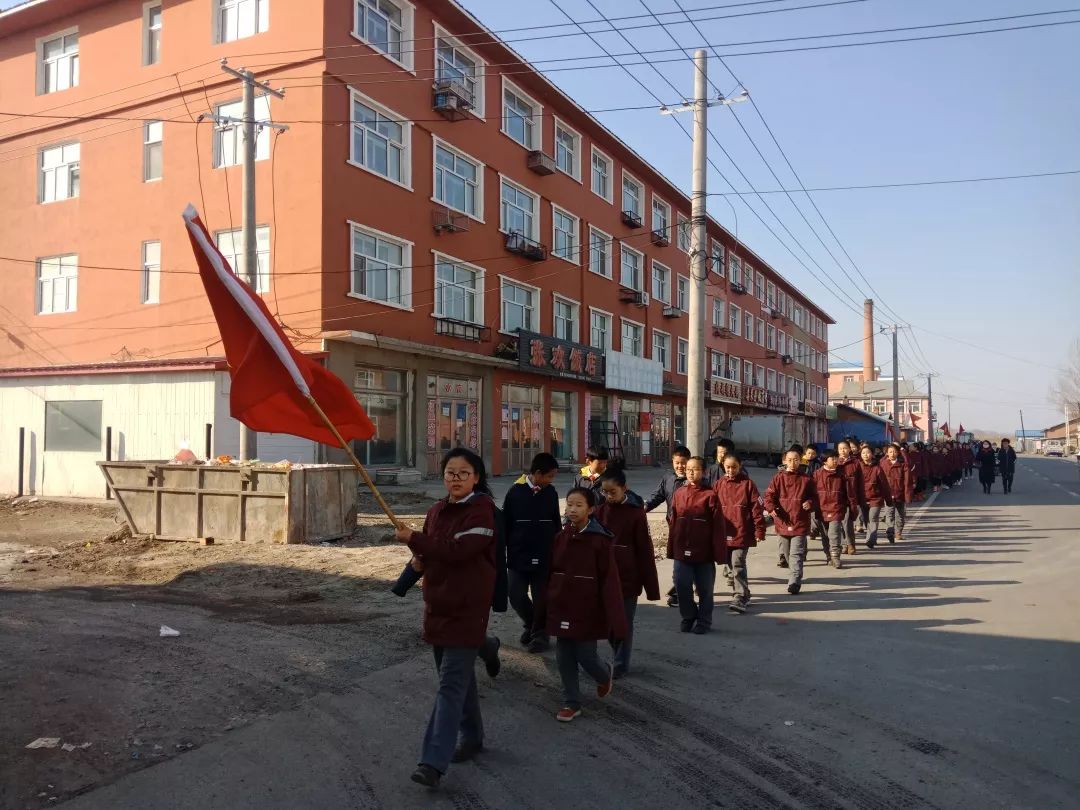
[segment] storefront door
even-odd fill
[[[620,404],[619,425],[623,455],[628,465],[637,465],[642,463],[641,433],[639,408],[640,404],[638,400],[622,400]]]
[[[461,446],[480,454],[479,404],[480,380],[428,375],[427,421],[427,473],[432,476],[438,472],[442,457],[451,449]]]
[[[554,391],[551,395],[550,436],[550,451],[557,459],[568,461],[577,457],[578,451],[575,432],[576,422],[576,403],[577,397],[574,393]]]
[[[544,448],[542,424],[541,388],[506,384],[503,388],[501,439],[503,472],[511,474],[527,470],[533,456]]]
[[[672,424],[670,403],[660,403],[652,402],[651,451],[652,461],[663,465],[670,462],[671,454]]]
[[[353,442],[353,448],[360,461],[368,466],[400,465],[406,463],[406,439],[407,409],[405,393],[406,387],[405,382],[406,372],[402,371],[363,367],[355,369],[354,386],[355,395],[376,428],[375,436],[371,440]]]

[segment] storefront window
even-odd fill
[[[503,388],[501,430],[501,444],[503,455],[503,470],[510,473],[527,470],[533,456],[542,449],[541,388],[506,384]]]
[[[458,447],[464,447],[480,454],[481,437],[479,423],[479,403],[481,383],[478,379],[448,377],[429,375],[427,379],[427,471],[429,475],[436,472],[442,457],[448,450]]]
[[[365,465],[399,465],[405,463],[406,447],[406,423],[405,372],[401,371],[372,368],[356,367],[354,381],[354,392],[360,404],[364,408],[375,427],[375,436],[371,440],[353,442],[354,452]]]
[[[576,424],[576,395],[572,393],[553,391],[551,395],[550,435],[550,451],[557,459],[566,460],[574,458],[577,454],[575,430]]]

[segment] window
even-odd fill
[[[574,264],[579,264],[578,236],[579,230],[579,222],[578,218],[552,205],[554,235],[553,242],[553,254]]]
[[[714,240],[712,243],[711,258],[711,269],[721,277],[725,277],[724,247],[720,243]]]
[[[689,312],[689,299],[690,291],[688,278],[681,275],[677,277],[676,306],[684,312]]]
[[[504,79],[503,92],[503,132],[528,150],[538,150],[542,148],[541,122],[542,118],[542,106],[527,95],[517,87]]]
[[[782,290],[777,290],[777,307],[780,312],[784,312],[785,303],[786,295]]]
[[[670,369],[670,336],[666,333],[655,330],[653,330],[652,359],[661,363],[664,369]]]
[[[755,274],[755,290],[757,299],[763,303],[766,301],[764,279],[762,274],[760,271]]]
[[[713,299],[712,318],[712,325],[717,328],[725,328],[724,311],[725,301],[718,299]]]
[[[354,36],[399,64],[411,70],[412,66],[412,49],[411,44],[413,16],[413,10],[411,5],[400,0],[355,0],[354,13]]]
[[[654,196],[652,204],[652,231],[666,239],[670,239],[670,206],[665,202]]]
[[[160,2],[143,4],[143,65],[156,65],[161,58],[162,7]]]
[[[853,383],[855,380],[854,375],[845,375],[843,378],[843,382],[846,383]]]
[[[770,307],[776,307],[776,288],[773,282],[769,281],[767,284],[767,305]]]
[[[736,305],[732,304],[729,307],[729,328],[733,335],[738,336],[741,334],[741,310]]]
[[[749,312],[744,312],[744,330],[743,335],[747,341],[752,342],[754,341],[754,316]]]
[[[539,292],[537,288],[516,283],[503,278],[501,288],[501,299],[502,303],[501,318],[502,327],[501,331],[512,334],[518,329],[535,332],[539,324],[539,316],[538,307]]]
[[[740,374],[741,362],[739,358],[731,356],[728,357],[728,378],[734,381],[740,381]]]
[[[435,277],[435,296],[433,313],[436,317],[451,319],[467,323],[483,324],[483,273],[481,269],[441,255],[436,254]]]
[[[162,179],[162,157],[163,123],[159,121],[149,121],[144,124],[144,141],[143,166],[144,182]]]
[[[654,261],[652,265],[653,274],[652,293],[653,298],[667,304],[671,302],[671,273],[670,269],[659,263]]]
[[[765,387],[765,371],[764,367],[760,366],[755,366],[755,385],[758,387]]]
[[[753,363],[747,360],[743,362],[743,377],[746,384],[751,386],[754,385]]]
[[[48,203],[79,196],[80,158],[80,144],[73,143],[42,149],[40,155],[39,202]]]
[[[436,48],[435,79],[437,83],[454,83],[461,86],[466,92],[472,104],[472,112],[482,118],[484,114],[484,63],[475,53],[461,45],[458,41],[436,26]]]
[[[577,303],[557,297],[554,298],[553,333],[554,337],[575,343],[579,341],[578,315],[579,307]]]
[[[766,373],[766,386],[769,391],[776,391],[777,380],[776,375],[776,370],[769,368]]]
[[[605,352],[612,348],[611,335],[611,328],[612,316],[607,313],[592,309],[590,309],[590,345],[593,347]]]
[[[625,319],[621,319],[622,331],[622,340],[621,349],[622,353],[632,355],[638,357],[643,357],[643,327],[639,324],[629,321]]]
[[[612,160],[594,148],[591,154],[591,187],[593,192],[608,201],[612,203]]]
[[[720,378],[726,377],[726,355],[720,352],[714,351],[710,351],[710,376]]]
[[[786,337],[785,333],[778,329],[776,330],[777,350],[782,356],[787,353]]]
[[[794,306],[794,319],[795,325],[801,329],[803,326],[803,310],[801,306]]]
[[[244,250],[242,229],[220,232],[215,236],[218,248],[225,258],[234,274],[247,281],[244,265]],[[265,225],[256,227],[257,266],[255,292],[264,293],[270,291],[270,227]]]
[[[362,298],[402,308],[411,308],[411,244],[385,234],[351,223],[351,281],[350,296]]]
[[[687,340],[682,338],[678,338],[677,345],[677,365],[676,369],[679,374],[687,374],[689,344]]]
[[[620,285],[638,291],[643,291],[643,254],[622,245],[620,249],[621,259],[621,266]]]
[[[45,403],[45,451],[92,452],[100,452],[102,448],[102,401],[54,401]]]
[[[581,136],[575,131],[560,121],[556,119],[555,124],[555,161],[557,169],[579,181],[581,177],[581,165],[580,161],[581,147]]]
[[[436,139],[434,149],[434,199],[451,209],[482,221],[483,211],[482,183],[483,179],[483,165]]]
[[[610,279],[612,275],[611,248],[611,237],[598,229],[590,226],[590,244],[589,267],[590,271]]]
[[[72,254],[39,259],[37,263],[37,314],[51,314],[76,311],[77,297],[77,255]]]
[[[622,211],[630,213],[641,218],[642,214],[644,191],[642,184],[624,171],[622,185]]]
[[[742,284],[741,264],[741,260],[738,256],[728,255],[729,260],[730,282],[734,284]]]
[[[530,239],[536,240],[539,234],[539,219],[537,215],[538,197],[532,193],[503,178],[501,184],[500,229],[507,233],[519,233]]]
[[[217,10],[217,30],[219,43],[229,42],[254,35],[268,30],[269,0],[216,0]]]
[[[744,263],[743,268],[744,284],[750,296],[754,294],[754,271],[751,265]]]
[[[149,241],[142,244],[142,263],[141,274],[142,278],[141,291],[141,303],[146,304],[154,304],[159,303],[160,297],[160,241]]]
[[[689,254],[691,245],[691,229],[689,220],[680,213],[677,218],[678,222],[678,248]]]
[[[38,94],[52,93],[78,86],[79,80],[79,64],[78,31],[74,28],[48,39],[38,40]]]
[[[917,414],[921,412],[921,402],[917,400],[909,401],[909,412],[912,413]]]
[[[759,318],[756,321],[756,341],[758,345],[765,346],[765,325],[763,320]]]
[[[352,124],[351,152],[349,162],[401,185],[410,186],[410,165],[411,125],[399,116],[384,108],[378,106],[354,90],[352,94],[351,118]]]
[[[769,323],[766,327],[766,347],[768,350],[775,351],[777,347],[776,344],[776,329]]]
[[[243,134],[243,124],[233,123],[214,128],[214,164],[215,168],[238,165],[242,162]],[[262,127],[256,127],[256,160],[268,159],[269,154],[269,129]],[[241,100],[217,106],[216,111],[218,116],[242,120],[243,116],[243,105]],[[255,97],[255,121],[268,121],[270,117],[269,100],[265,94]]]

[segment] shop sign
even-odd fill
[[[663,392],[663,364],[657,361],[609,350],[605,359],[606,385],[608,389],[625,391],[655,396],[660,396]]]
[[[762,407],[766,407],[768,399],[766,389],[755,386],[744,386],[742,391],[744,404]]]
[[[808,416],[819,418],[823,417],[825,414],[825,406],[810,400],[805,400],[803,404],[804,408],[804,413]]]
[[[739,382],[720,377],[712,377],[710,380],[709,396],[711,400],[737,404],[741,402],[741,385]]]
[[[437,443],[437,428],[436,405],[436,400],[429,397],[427,407],[427,447],[429,451],[435,450]]]
[[[594,348],[548,336],[518,330],[519,342],[518,361],[521,369],[553,376],[601,383],[605,382],[605,358],[603,353]]]

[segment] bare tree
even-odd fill
[[[1051,387],[1050,397],[1053,402],[1064,409],[1067,407],[1072,418],[1076,418],[1080,408],[1080,337],[1073,340],[1068,352],[1066,364],[1059,374],[1056,383]]]

